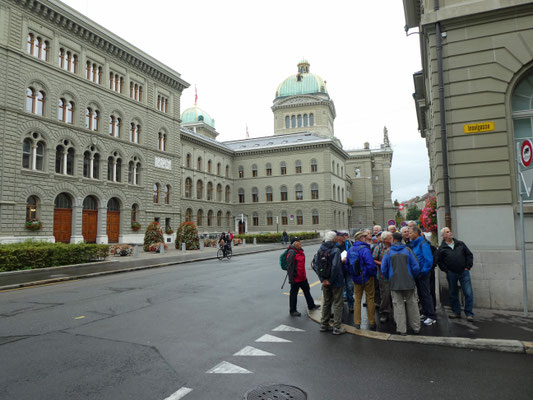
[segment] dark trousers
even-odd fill
[[[432,269],[430,273],[429,284],[430,282],[430,291],[433,302],[434,309],[436,309],[437,304],[436,302],[436,298],[435,279],[435,269]]]
[[[422,314],[430,318],[435,319],[435,310],[430,290],[430,273],[426,273],[425,275],[421,275],[417,276],[415,280],[422,310]]]
[[[310,292],[310,287],[307,280],[301,282],[295,282],[291,284],[289,300],[290,312],[297,312],[297,301],[298,293],[300,289],[303,291],[307,304],[308,308],[314,308],[315,304]]]

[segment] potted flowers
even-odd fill
[[[166,226],[165,229],[165,234],[170,235],[174,233],[173,229],[169,226]]]
[[[42,228],[42,224],[40,221],[36,220],[31,220],[33,221],[27,221],[25,224],[25,229],[32,231],[37,231],[41,229]]]
[[[140,223],[135,221],[131,223],[131,227],[133,231],[137,231],[141,228],[141,224]]]

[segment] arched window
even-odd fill
[[[238,169],[238,177],[240,178],[244,178],[244,168],[243,166],[239,166]]]
[[[342,165],[341,168],[341,177],[344,177],[344,170]]]
[[[297,118],[297,123],[298,127],[302,127],[302,115],[298,115]]]
[[[335,196],[336,194],[336,186],[337,185],[333,184],[332,197],[332,198],[335,202],[336,198]]]
[[[288,220],[287,213],[286,211],[282,211],[281,214],[281,223],[282,225],[286,225],[288,224]]]
[[[22,167],[28,169],[32,168],[31,167],[32,155],[32,147],[33,143],[31,139],[28,138],[23,141],[23,160]]]
[[[296,224],[299,225],[303,225],[303,214],[301,210],[297,210],[296,215]]]
[[[197,168],[200,172],[202,169],[202,159],[203,158],[199,157],[197,159]]]
[[[303,117],[304,127],[307,127],[309,123],[308,115],[306,114],[305,113]]]
[[[157,183],[156,182],[153,186],[153,203],[157,204],[158,202],[159,204],[159,184]]]
[[[86,178],[95,179],[99,179],[100,159],[100,155],[96,151],[95,147],[91,147],[90,149],[84,152],[83,172],[83,176]]]
[[[118,117],[114,115],[111,115],[109,119],[109,132],[108,132],[111,136],[119,138],[120,136],[121,122],[121,118]]]
[[[216,191],[216,201],[221,202],[222,202],[222,186],[221,184],[217,184]]]
[[[257,203],[255,202],[259,202],[259,198],[258,191],[257,187],[253,187],[252,190],[252,202]]]
[[[67,123],[72,124],[73,120],[74,104],[72,101],[68,101],[64,98],[60,98],[58,102],[58,120]]]
[[[345,194],[345,191],[343,187],[341,193],[342,194],[341,201],[344,202],[345,200],[345,196],[344,198]]]
[[[291,127],[294,128],[296,127],[296,117],[297,116],[293,115],[291,117]]]
[[[37,133],[33,133],[32,136],[33,140],[27,137],[23,142],[23,158],[22,167],[27,169],[38,170],[43,170],[44,166],[44,156],[45,146],[44,142],[39,140],[41,136]]]
[[[272,202],[273,200],[273,192],[272,187],[268,186],[267,186],[265,190],[266,196],[266,201],[268,202]]]
[[[282,185],[280,189],[280,197],[281,201],[286,201],[288,200],[288,196],[287,187],[284,185]]]
[[[107,210],[110,211],[120,211],[120,204],[117,198],[111,198],[108,202],[107,206]]]
[[[312,113],[310,113],[309,118],[309,124],[310,126],[314,126],[314,114]]]
[[[257,165],[255,164],[253,164],[252,167],[252,177],[257,177],[258,175]]]
[[[191,155],[189,152],[186,156],[186,168],[191,168]]]
[[[159,138],[158,143],[158,147],[160,151],[166,151],[167,149],[167,134],[163,132],[159,132],[158,136]]]
[[[335,171],[335,163],[336,162],[332,161],[332,169],[331,170],[333,174]]]
[[[200,208],[197,212],[197,226],[203,226],[203,210],[201,209]]]
[[[217,163],[217,175],[220,176],[221,174],[221,163],[219,163],[221,162]]]
[[[339,164],[337,163],[336,165],[336,169],[337,175],[340,175]]]
[[[222,226],[222,211],[218,211],[217,214],[217,226]]]
[[[128,183],[134,185],[139,185],[140,183],[140,174],[141,164],[137,157],[135,157],[129,162],[128,169]]]
[[[231,196],[231,192],[230,187],[228,184],[225,188],[225,202],[228,203],[230,202]]]
[[[290,118],[291,117],[287,116],[285,118],[285,127],[286,129],[290,128]]]
[[[75,152],[69,141],[65,140],[62,145],[58,145],[56,148],[56,161],[55,172],[60,174],[69,175],[74,175],[74,156]]]
[[[207,167],[207,172],[210,173],[212,172],[212,161],[210,160],[208,160]]]
[[[244,203],[245,201],[245,194],[244,189],[240,188],[242,189],[239,189],[238,193],[239,203]]]
[[[198,180],[196,189],[197,199],[202,199],[203,197],[203,182],[202,180]]]
[[[131,208],[131,222],[138,222],[139,212],[139,207],[137,204],[133,204]]]
[[[122,161],[119,154],[115,152],[110,156],[108,157],[107,174],[107,180],[113,182],[121,182],[121,169]]]
[[[188,208],[185,213],[185,221],[188,222],[192,222],[193,220],[193,213],[192,209]]]
[[[302,173],[302,164],[300,160],[297,160],[295,163],[295,170],[296,174],[298,174]]]
[[[298,200],[302,200],[304,199],[303,192],[303,188],[301,184],[297,184],[295,187],[295,199]]]
[[[266,171],[266,176],[272,176],[272,167],[270,163],[268,163],[266,164],[266,168],[265,173]]]
[[[171,190],[170,185],[166,185],[164,191],[165,189],[165,204],[170,204],[170,202]]]
[[[355,168],[354,170],[354,174],[355,178],[360,178],[361,174],[361,172],[359,168]]]
[[[55,208],[64,209],[70,209],[72,208],[72,204],[71,199],[66,193],[62,193],[57,196],[55,200],[54,205]]]
[[[37,91],[33,88],[30,87],[26,89],[26,112],[27,112],[42,116],[44,115],[44,109],[46,98],[45,91]]]
[[[213,199],[213,184],[210,182],[208,182],[207,187],[207,200],[212,201]]]
[[[226,214],[226,226],[231,227],[231,213],[229,210]]]
[[[188,198],[192,198],[192,179],[190,178],[186,178],[185,181],[185,197]]]
[[[213,226],[213,219],[214,215],[213,210],[209,210],[207,216],[207,225],[209,226]]]
[[[100,114],[98,110],[94,108],[88,107],[87,109],[86,107],[85,122],[85,128],[93,131],[97,131],[99,130],[99,126]]]
[[[314,225],[318,225],[319,223],[319,214],[317,210],[315,209],[313,210],[312,211],[312,224]]]
[[[341,186],[337,187],[337,201],[341,201],[340,192],[340,187]]]
[[[283,160],[280,164],[280,174],[282,175],[286,175],[287,171],[286,164]]]
[[[273,219],[272,212],[270,211],[267,212],[266,220],[266,224],[270,226],[273,225]]]
[[[98,200],[93,196],[86,196],[83,202],[83,210],[97,210],[98,208]]]
[[[137,123],[133,122],[130,125],[130,130],[129,139],[131,142],[139,144],[140,142],[141,127],[140,124],[135,124]]]
[[[252,218],[252,225],[254,226],[258,226],[259,224],[259,217],[257,212],[254,212]]]
[[[319,189],[318,184],[314,183],[312,184],[311,185],[311,199],[315,200],[319,199]]]
[[[35,196],[29,196],[26,202],[26,222],[38,220],[38,216],[37,214],[38,208],[38,198]]]
[[[317,172],[318,168],[317,169],[318,165],[316,159],[312,159],[311,162],[311,172]]]

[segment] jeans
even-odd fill
[[[458,286],[457,282],[459,281],[465,298],[465,302],[464,311],[467,316],[473,316],[473,292],[469,270],[465,270],[460,273],[449,271],[447,273],[447,277],[449,288],[449,295],[452,311],[457,315],[461,315],[461,309],[458,297]]]
[[[290,285],[290,294],[289,298],[290,312],[297,312],[297,298],[300,288],[303,292],[309,309],[315,307],[315,304],[310,292],[310,287],[307,280],[301,282],[295,282]]]
[[[351,277],[347,277],[345,280],[345,286],[344,291],[347,302],[349,308],[353,308],[354,306],[354,285],[353,281]]]
[[[429,272],[424,275],[418,275],[415,279],[419,298],[422,310],[422,314],[430,318],[435,319],[435,310],[433,300],[431,296],[430,289],[430,276]]]

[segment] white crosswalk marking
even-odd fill
[[[288,340],[271,335],[266,334],[256,340],[255,342],[270,342],[275,343],[290,342],[292,341]]]
[[[223,361],[205,373],[220,374],[245,374],[252,373],[252,372],[238,366],[225,361]]]
[[[178,390],[178,391],[174,393],[170,396],[163,400],[177,400],[181,399],[186,395],[190,393],[193,389],[185,387],[183,387]]]
[[[285,332],[291,332],[289,331],[298,332],[305,332],[304,330],[297,328],[292,327],[285,325],[281,325],[273,329],[272,330],[272,331]]]
[[[236,356],[275,356],[275,354],[270,353],[253,347],[251,346],[246,346],[238,352],[233,355]]]

